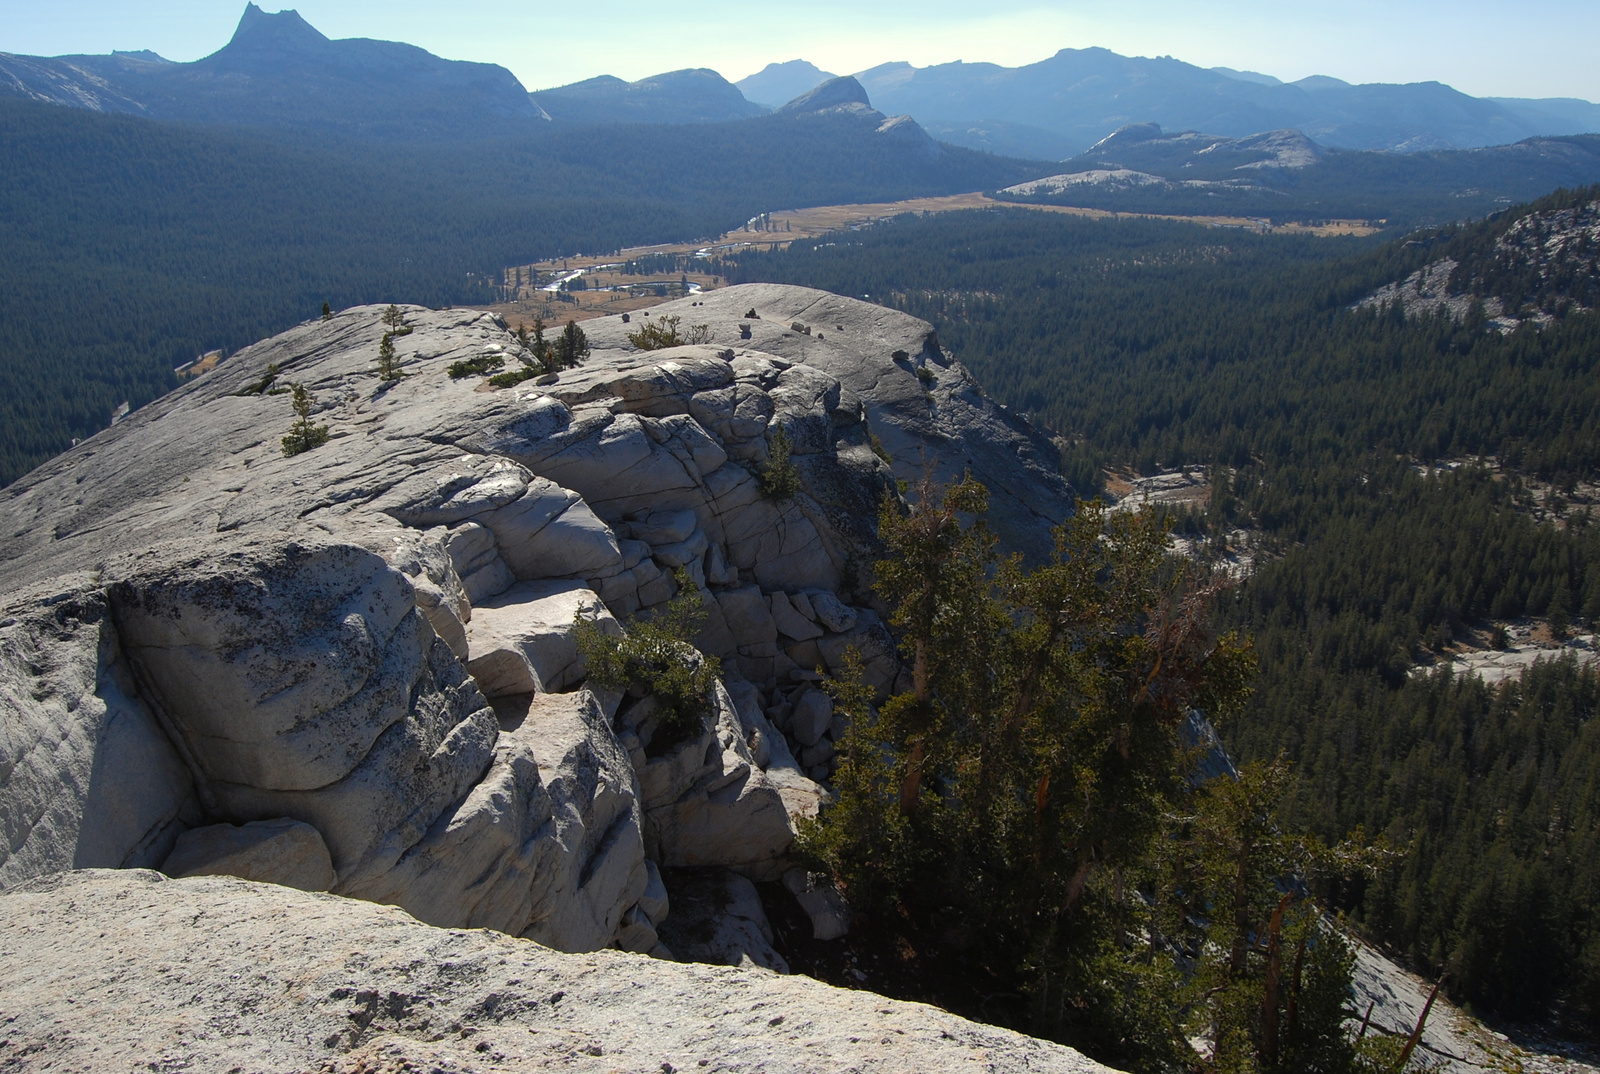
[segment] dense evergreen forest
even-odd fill
[[[723,269],[733,280],[793,282],[876,300],[935,322],[944,344],[997,396],[1064,433],[1063,467],[1085,493],[1097,489],[1104,467],[1214,464],[1210,507],[1178,525],[1215,534],[1251,528],[1260,562],[1254,574],[1222,599],[1222,619],[1253,634],[1260,664],[1253,698],[1221,731],[1242,759],[1294,763],[1284,817],[1332,841],[1361,826],[1406,852],[1399,867],[1332,893],[1358,927],[1423,970],[1444,975],[1447,991],[1479,1011],[1517,1019],[1557,1016],[1582,1033],[1600,1023],[1600,681],[1569,663],[1541,665],[1521,682],[1490,689],[1474,679],[1414,670],[1464,631],[1522,616],[1546,616],[1557,630],[1600,615],[1600,536],[1586,512],[1568,511],[1562,526],[1530,517],[1519,473],[1568,488],[1600,466],[1600,313],[1578,312],[1504,335],[1474,323],[1351,308],[1360,298],[1439,255],[1476,256],[1508,226],[1502,220],[1411,241],[1300,239],[1150,221],[1097,221],[992,211],[899,220],[864,232],[742,255]],[[1423,463],[1467,456],[1496,456],[1504,469],[1427,470]]]
[[[211,349],[233,350],[316,314],[325,300],[338,307],[382,300],[442,305],[493,301],[501,267],[562,254],[716,234],[764,209],[970,190],[1024,177],[1027,165],[954,149],[933,163],[854,124],[765,118],[692,128],[639,126],[551,132],[480,145],[373,145],[300,135],[161,124],[4,98],[0,103],[0,357],[0,485],[103,427],[123,400],[137,406],[176,385],[173,369]]]

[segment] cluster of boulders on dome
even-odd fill
[[[519,338],[490,313],[402,307],[398,380],[376,374],[384,309],[355,308],[260,343],[0,492],[0,819],[0,891],[72,868],[157,868],[174,877],[221,874],[394,905],[432,926],[488,928],[570,952],[604,949],[783,968],[749,883],[783,880],[825,939],[848,928],[848,907],[791,858],[797,824],[824,805],[846,727],[821,682],[858,653],[868,687],[886,697],[905,673],[871,585],[878,511],[912,480],[972,472],[995,490],[994,525],[1027,553],[1071,507],[1047,438],[979,393],[922,322],[872,305],[796,288],[761,285],[728,289],[652,311],[702,324],[707,343],[642,352],[619,317],[586,322],[593,353],[581,366],[502,388],[449,372],[478,358],[521,358]],[[721,663],[708,714],[686,733],[662,735],[652,694],[589,684],[577,636],[580,621],[618,637],[688,588],[704,613],[694,647]],[[328,441],[290,456],[279,443],[292,418],[287,388],[307,388]],[[772,466],[792,467],[792,485],[775,495],[766,479]]]

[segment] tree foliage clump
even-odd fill
[[[291,406],[297,418],[288,434],[280,440],[283,456],[292,457],[313,449],[328,441],[330,435],[327,425],[315,425],[310,418],[315,402],[315,396],[301,384],[294,384],[292,388]]]
[[[877,564],[877,584],[911,663],[911,687],[877,706],[848,673],[834,687],[837,707],[850,715],[832,806],[804,833],[802,844],[878,927],[905,930],[910,948],[930,943],[952,949],[959,976],[982,980],[985,993],[1013,996],[1008,1015],[992,1004],[977,1013],[1080,1046],[1102,1059],[1143,1070],[1196,1066],[1190,1034],[1212,1041],[1211,1070],[1360,1070],[1333,994],[1349,983],[1348,954],[1309,900],[1297,900],[1275,915],[1283,885],[1302,885],[1328,863],[1347,867],[1357,853],[1271,833],[1282,773],[1248,773],[1238,786],[1271,785],[1253,797],[1195,788],[1195,751],[1184,744],[1198,710],[1224,718],[1243,704],[1254,667],[1249,644],[1209,626],[1208,608],[1221,586],[1168,559],[1165,527],[1150,515],[1112,514],[1088,501],[1057,531],[1054,557],[1031,571],[1018,558],[1000,559],[983,519],[988,492],[970,478],[942,490],[924,481],[910,510],[886,501],[879,531],[891,554]],[[1300,960],[1286,979],[1284,950]],[[1209,966],[1220,943],[1223,969]]]
[[[593,614],[579,613],[576,622],[577,647],[589,680],[601,686],[655,698],[661,714],[652,739],[653,750],[688,739],[713,709],[713,692],[721,670],[718,659],[696,651],[691,641],[706,618],[702,594],[686,570],[676,572],[678,591],[673,598],[647,618],[630,617],[619,637],[605,631]]]
[[[491,374],[504,367],[504,356],[492,353],[453,362],[447,370],[449,376],[454,379]]]
[[[518,340],[519,348],[517,356],[521,364],[519,368],[499,373],[489,377],[490,386],[497,388],[512,387],[534,377],[542,375],[552,367],[552,347],[545,337],[546,326],[542,318],[535,318],[533,332],[529,332],[526,325],[519,325],[516,335]]]
[[[714,342],[715,334],[707,324],[692,325],[680,332],[681,316],[669,314],[648,321],[635,332],[629,333],[627,337],[631,345],[640,350],[654,350],[685,345],[707,344]]]
[[[590,357],[591,351],[586,335],[576,322],[572,321],[567,324],[552,346],[551,351],[550,364],[553,369],[562,369],[574,367]]]
[[[799,471],[792,460],[792,444],[785,430],[781,425],[777,425],[768,444],[768,458],[759,471],[758,482],[763,495],[770,500],[788,500],[800,491],[801,484]]]

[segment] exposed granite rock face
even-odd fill
[[[144,702],[124,663],[105,596],[90,576],[78,575],[8,595],[0,612],[0,853],[0,891],[35,876],[73,868],[158,867],[182,831],[204,818],[188,768]]]
[[[713,714],[699,733],[648,759],[642,747],[632,753],[643,803],[647,852],[662,867],[720,867],[734,869],[756,880],[775,880],[785,869],[785,856],[794,837],[794,817],[805,812],[791,806],[779,783],[756,763],[738,711],[725,689],[717,685]],[[648,744],[649,722],[636,707],[620,714],[628,740]]]
[[[1057,450],[1047,436],[1016,413],[988,398],[957,360],[940,348],[933,327],[924,321],[884,307],[807,288],[775,284],[749,284],[717,290],[651,309],[652,317],[679,315],[684,325],[707,324],[716,344],[769,354],[838,379],[842,407],[858,402],[893,461],[894,476],[915,484],[924,474],[924,460],[938,482],[956,480],[968,469],[991,490],[989,521],[1004,546],[1042,561],[1051,551],[1050,527],[1066,519],[1073,509],[1073,491],[1060,475]],[[597,357],[627,348],[626,333],[635,328],[614,316],[584,323]],[[741,325],[751,330],[749,340],[741,339]],[[741,316],[752,309],[759,315],[755,320]]]
[[[166,1066],[212,1070],[532,1069],[645,1072],[690,1071],[1037,1072],[1092,1074],[1106,1070],[1071,1049],[961,1019],[933,1008],[759,971],[673,964],[613,951],[568,956],[508,936],[430,928],[393,909],[224,878],[167,880],[151,872],[115,871],[53,876],[0,897],[0,994],[6,998],[8,1052],[63,1072],[142,1068],[158,1056]],[[86,1011],[94,1014],[93,1033],[82,1029]]]
[[[328,848],[316,829],[301,822],[282,818],[239,825],[219,824],[190,829],[181,835],[161,871],[175,878],[220,875],[283,885],[307,891],[326,891],[337,882]]]
[[[1003,523],[1017,535],[1065,510],[1064,486],[1037,465],[1048,442],[977,395],[938,350],[928,325],[877,307],[795,288],[734,288],[678,311],[727,331],[752,304],[762,313],[748,345],[633,352],[618,322],[588,322],[596,353],[584,366],[501,391],[446,373],[452,362],[493,356],[515,364],[519,342],[490,314],[404,308],[409,332],[394,338],[404,378],[385,384],[375,374],[382,308],[351,309],[260,343],[0,492],[0,822],[0,889],[61,868],[162,865],[185,829],[289,821],[308,826],[328,851],[333,893],[396,904],[431,924],[493,928],[573,951],[615,944],[657,953],[662,900],[651,893],[652,867],[730,869],[756,880],[783,875],[797,817],[816,815],[844,728],[811,686],[853,646],[865,654],[870,684],[886,693],[901,670],[894,644],[868,600],[878,504],[895,486],[871,439],[879,427],[903,474],[920,475],[923,448],[939,478],[971,467],[995,488]],[[696,644],[722,659],[730,680],[700,732],[670,749],[649,750],[648,707],[584,690],[571,624],[579,611],[607,625],[658,608],[686,584],[700,590],[710,616]],[[308,386],[331,440],[290,459],[278,447],[292,417],[284,388]],[[309,885],[303,854],[210,855],[263,880]],[[800,490],[787,500],[763,497],[759,477],[779,428],[791,442]],[[930,403],[914,365],[939,368]]]
[[[787,962],[773,947],[774,936],[755,884],[741,875],[727,871],[699,870],[667,874],[666,882],[676,912],[666,920],[661,937],[678,956],[688,961],[734,966],[755,967],[784,975],[790,972]]]

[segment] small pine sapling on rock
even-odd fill
[[[800,489],[800,474],[791,459],[792,445],[783,427],[779,424],[773,432],[768,449],[768,461],[762,468],[758,478],[761,491],[766,498],[773,500],[786,500],[792,498]]]
[[[391,333],[385,333],[380,340],[378,362],[378,371],[381,382],[385,384],[397,381],[405,376],[400,370]]]
[[[296,417],[289,434],[282,438],[282,452],[285,457],[291,457],[306,452],[327,442],[330,436],[327,425],[316,425],[310,420],[315,401],[314,395],[301,384],[294,384],[292,388],[291,404]]]

